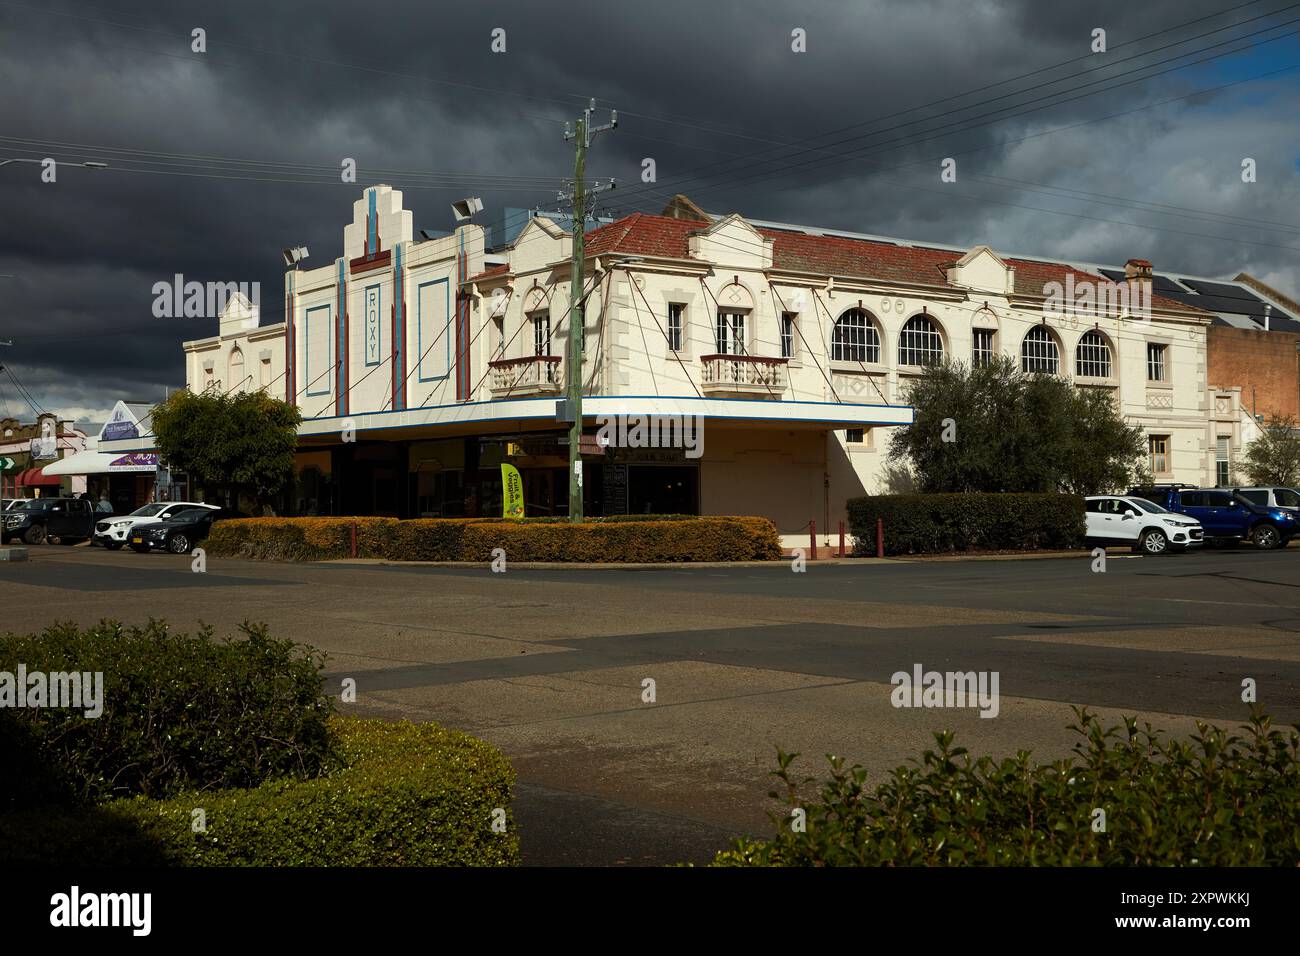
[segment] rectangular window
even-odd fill
[[[746,354],[745,344],[745,317],[744,313],[719,312],[717,318],[716,336],[717,354]]]
[[[850,429],[846,430],[846,442],[852,444],[859,444],[864,442],[864,429]]]
[[[497,358],[504,358],[506,345],[504,325],[504,317],[498,317],[493,320],[495,328],[495,336],[496,340],[495,353]]]
[[[549,356],[551,352],[551,332],[549,311],[533,315],[535,355],[540,356]]]
[[[269,386],[271,379],[271,358],[263,358],[260,363],[259,382],[260,386]]]
[[[1230,436],[1221,436],[1217,438],[1216,455],[1216,484],[1220,487],[1227,487],[1230,482]]]
[[[976,367],[983,367],[990,364],[994,356],[994,331],[989,329],[973,329],[972,365]]]
[[[790,358],[794,357],[795,315],[789,312],[783,312],[780,319],[780,355],[784,358]]]
[[[1154,343],[1147,343],[1147,382],[1168,382],[1167,375],[1166,351],[1168,346]]]
[[[682,352],[684,305],[679,303],[670,303],[668,307],[668,320],[667,333],[669,349],[674,352]]]
[[[1150,468],[1153,475],[1166,475],[1170,473],[1169,436],[1165,435],[1151,435],[1149,439]]]

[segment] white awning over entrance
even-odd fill
[[[74,455],[61,459],[42,468],[42,474],[48,477],[69,476],[116,473],[145,473],[154,471],[157,466],[156,455],[130,455],[126,454],[82,451]]]

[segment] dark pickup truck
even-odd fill
[[[1146,498],[1172,512],[1196,519],[1201,523],[1205,541],[1250,541],[1258,550],[1285,548],[1289,540],[1300,532],[1300,522],[1295,511],[1283,508],[1258,506],[1249,500],[1227,489],[1203,489],[1188,485],[1157,485],[1146,488],[1130,490],[1129,496]]]
[[[0,531],[0,541],[7,543],[16,538],[30,545],[44,544],[49,538],[56,538],[61,544],[73,544],[93,537],[97,515],[90,500],[71,498],[38,498],[20,501],[3,513],[3,527]]]

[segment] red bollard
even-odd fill
[[[354,521],[351,528],[351,545],[350,550],[352,558],[356,558],[358,553],[357,540],[357,523]]]
[[[883,518],[878,517],[876,531],[876,549],[878,558],[885,558],[883,525]]]
[[[810,556],[812,560],[817,560],[816,527],[815,520],[810,520],[810,537],[811,547]]]
[[[843,520],[839,520],[839,558],[846,558],[845,547],[845,528]]]

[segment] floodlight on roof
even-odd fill
[[[301,261],[309,257],[309,253],[308,248],[304,246],[287,248],[282,251],[284,262],[286,267],[294,267]]]
[[[483,209],[483,204],[481,198],[477,197],[469,197],[452,203],[451,208],[455,219],[459,222],[467,221],[471,219],[473,215]]]

